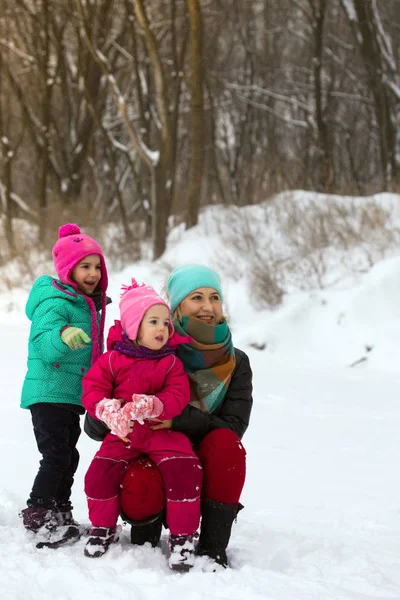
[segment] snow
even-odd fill
[[[248,469],[242,501],[245,506],[234,526],[228,553],[231,568],[213,573],[206,558],[196,558],[194,568],[187,574],[172,573],[168,567],[167,532],[163,533],[161,548],[131,546],[128,526],[123,528],[120,540],[103,558],[93,559],[83,556],[84,539],[69,548],[36,550],[32,536],[26,533],[17,512],[24,507],[39,461],[28,412],[19,408],[20,389],[24,378],[29,327],[21,309],[27,293],[16,289],[0,295],[0,376],[3,391],[0,478],[0,600],[99,600],[117,598],[200,600],[204,598],[238,600],[367,600],[400,599],[400,493],[399,474],[400,382],[399,365],[400,317],[400,253],[395,251],[363,273],[348,274],[338,284],[322,289],[292,290],[276,310],[259,310],[248,302],[251,292],[245,278],[222,273],[224,288],[235,343],[249,354],[254,374],[254,407],[250,426],[242,441],[247,451]],[[110,294],[115,302],[109,307],[108,326],[117,315],[120,285],[133,277],[162,289],[167,265],[199,260],[201,229],[173,232],[165,258],[154,264],[142,262],[110,275]],[[82,479],[98,445],[83,434],[79,442],[81,460],[73,490],[74,516],[83,524],[89,525]],[[212,264],[217,243],[217,232],[210,232],[201,262]]]
[[[357,19],[356,13],[354,5],[353,0],[342,0],[342,3],[351,22],[352,21],[356,21]]]

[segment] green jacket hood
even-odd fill
[[[77,292],[70,286],[63,284],[58,280],[50,276],[45,275],[38,278],[33,285],[26,304],[26,316],[32,321],[35,311],[40,303],[51,298],[61,298],[66,299],[68,296],[72,299],[77,297]]]

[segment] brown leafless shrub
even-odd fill
[[[279,270],[277,269],[277,265],[269,264],[262,262],[254,262],[248,278],[249,282],[249,286],[251,290],[261,307],[266,306],[273,308],[281,304],[284,295],[284,291],[279,280]]]
[[[68,223],[77,223],[82,232],[92,236],[101,246],[106,259],[109,272],[113,270],[119,271],[128,264],[137,261],[141,258],[141,246],[145,233],[145,224],[139,220],[131,223],[132,239],[128,244],[121,223],[104,220],[100,220],[91,207],[82,203],[66,204],[54,201],[46,210],[47,231],[45,239],[38,242],[38,224],[21,219],[15,220],[15,249],[14,254],[11,258],[5,241],[4,220],[0,219],[0,292],[9,290],[15,287],[26,287],[28,290],[38,276],[45,274],[55,275],[51,255],[51,249],[58,237],[58,230],[61,225]]]
[[[8,249],[5,243],[4,222],[4,217],[0,222],[0,293],[6,292],[16,287],[29,289],[36,278],[45,273],[51,273],[51,261],[47,260],[48,256],[44,251],[44,247],[37,243],[37,227],[32,225],[21,219],[16,219],[14,238],[15,249],[12,258],[9,254]]]
[[[285,193],[257,208],[229,209],[229,224],[222,213],[219,224],[215,225],[227,251],[219,259],[222,268],[234,279],[246,278],[254,295],[253,302],[261,306],[274,307],[281,303],[284,293],[294,289],[307,290],[318,288],[322,289],[336,283],[342,273],[364,272],[400,243],[400,229],[393,224],[390,211],[374,199],[348,198],[318,195],[310,199],[308,194],[303,198],[292,193]]]

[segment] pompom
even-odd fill
[[[121,288],[121,292],[120,296],[122,299],[122,297],[127,291],[138,288],[142,287],[146,287],[146,285],[144,283],[140,284],[133,278],[132,277],[131,283],[132,284],[128,286],[124,284],[122,284]]]
[[[59,239],[70,235],[76,234],[80,234],[81,232],[80,228],[75,224],[66,224],[59,227]]]

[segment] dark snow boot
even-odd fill
[[[154,516],[142,521],[134,521],[128,518],[121,511],[121,516],[124,521],[131,525],[131,543],[137,545],[141,546],[146,543],[150,543],[152,547],[156,547],[159,545],[162,529],[164,518],[164,511]]]
[[[171,569],[178,572],[188,572],[193,567],[194,563],[195,548],[194,547],[194,535],[184,536],[177,536],[170,534],[168,544],[170,555],[168,563]]]
[[[44,547],[56,549],[65,545],[74,543],[79,540],[81,534],[78,523],[73,519],[72,510],[64,510],[62,507],[55,509],[54,516],[57,522],[56,526],[52,530],[47,539],[40,541],[37,545],[38,548],[44,548]]]
[[[57,520],[55,516],[53,508],[48,508],[41,506],[29,506],[21,511],[20,515],[23,520],[23,524],[26,529],[36,534],[43,526],[49,530],[57,526]]]
[[[46,548],[56,549],[62,546],[73,544],[80,539],[80,532],[78,523],[73,519],[71,510],[65,513],[55,512],[54,515],[56,522],[55,526],[51,529],[47,535],[41,535],[41,529],[38,533],[38,539],[41,538],[36,545],[37,549]]]
[[[98,558],[104,555],[108,550],[111,544],[117,542],[119,538],[120,526],[116,528],[92,527],[89,532],[89,538],[84,549],[84,555],[87,557]]]
[[[21,511],[24,525],[26,529],[36,534],[36,547],[39,549],[46,547],[51,548],[56,548],[70,541],[72,536],[69,533],[69,527],[60,527],[56,512],[54,508],[46,508],[41,506],[39,507],[29,507]]]
[[[233,521],[237,518],[237,513],[244,507],[240,504],[226,504],[207,499],[201,503],[201,528],[199,541],[196,552],[197,556],[207,556],[225,568],[228,566],[226,551],[230,538]]]

